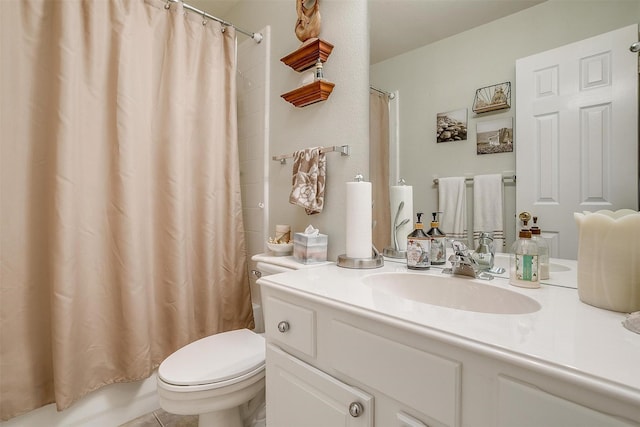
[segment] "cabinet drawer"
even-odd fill
[[[373,427],[374,411],[374,401],[373,397],[352,386],[341,382],[319,370],[286,353],[273,345],[269,344],[266,351],[267,369],[267,422],[269,427],[325,427],[329,426],[360,427]],[[353,404],[359,408],[354,413]]]
[[[301,352],[307,355],[315,358],[316,350],[316,315],[314,310],[287,302],[277,298],[272,297],[268,297],[265,304],[265,331],[268,337],[287,347]]]
[[[382,393],[423,413],[433,420],[435,425],[460,426],[461,382],[461,363],[432,354],[374,334],[334,319],[331,324],[332,331],[330,351],[332,366],[344,374],[374,388]]]

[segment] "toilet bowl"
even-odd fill
[[[186,415],[199,415],[199,427],[243,427],[243,406],[254,399],[264,399],[265,375],[265,342],[262,336],[247,329],[240,329],[206,337],[179,349],[162,362],[158,370],[157,391],[161,408],[170,413]]]
[[[175,352],[162,362],[158,370],[157,381],[157,391],[161,408],[170,413],[182,415],[199,415],[199,427],[245,427],[252,424],[256,426],[264,425],[260,409],[264,406],[265,394],[265,341],[262,335],[248,329],[241,329],[208,336],[185,346]],[[258,270],[257,277],[307,267],[298,263],[291,257],[276,257],[260,254],[253,257]],[[257,325],[262,322],[261,307],[257,304],[253,304]]]

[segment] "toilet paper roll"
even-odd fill
[[[398,250],[406,251],[407,243],[407,237],[413,230],[414,225],[413,216],[413,197],[412,186],[406,185],[399,186],[390,186],[390,204],[391,222],[395,220],[398,209],[401,202],[405,203],[396,223],[400,224],[405,218],[410,220],[404,225],[397,229]],[[391,223],[391,240],[393,243],[393,235],[395,224]]]
[[[350,258],[372,258],[372,188],[370,182],[346,182],[346,256]]]

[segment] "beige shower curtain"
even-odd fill
[[[62,410],[87,393],[110,383],[132,381],[147,377],[169,353],[198,338],[221,331],[253,326],[242,220],[237,147],[234,30],[209,22],[173,3],[166,10],[164,0],[8,0],[0,6],[1,113],[0,118],[1,178],[0,403],[2,420],[54,401]]]
[[[372,196],[374,205],[373,216],[374,227],[372,236],[374,246],[382,253],[384,248],[390,246],[391,240],[391,226],[389,192],[389,101],[388,96],[370,92],[370,179],[372,183]]]

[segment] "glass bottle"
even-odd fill
[[[431,265],[441,265],[446,263],[446,252],[445,241],[446,235],[439,228],[439,222],[437,218],[438,212],[432,212],[433,219],[430,224],[430,228],[426,233],[431,239],[431,247],[430,251],[431,257]]]
[[[537,244],[538,248],[538,254],[539,270],[540,280],[547,280],[550,278],[549,257],[549,246],[546,240],[541,235],[541,229],[537,225],[538,216],[533,216],[533,222],[534,224],[531,228],[532,240]]]
[[[417,213],[417,220],[414,231],[407,236],[407,265],[408,269],[423,270],[429,269],[431,265],[430,258],[430,250],[431,238],[425,233],[421,219],[422,213]]]

